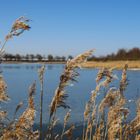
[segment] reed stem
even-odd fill
[[[43,136],[43,132],[41,131],[43,131],[42,126],[43,123],[42,122],[43,118],[42,120],[43,116],[43,91],[44,93],[43,88],[44,83],[42,79],[42,82],[39,84],[41,84],[40,97],[40,140],[42,140]]]

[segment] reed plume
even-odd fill
[[[126,126],[125,131],[126,131],[125,134],[125,139],[131,138],[135,138],[137,140],[139,138],[140,126],[140,99],[138,99],[137,102],[137,106],[136,117]]]
[[[128,65],[125,65],[122,73],[122,77],[120,82],[120,86],[118,90],[116,92],[116,100],[114,105],[109,107],[108,118],[107,122],[108,130],[108,139],[111,140],[115,140],[117,137],[121,139],[122,140],[123,132],[122,132],[123,130],[123,126],[124,128],[123,123],[124,121],[127,117],[129,113],[129,109],[127,108],[125,108],[126,100],[124,96],[121,95],[123,95],[123,91],[124,91],[127,85],[127,71]]]
[[[82,54],[81,54],[76,57],[72,59],[67,61],[64,71],[61,76],[60,78],[60,82],[59,85],[56,90],[50,106],[50,120],[52,116],[56,111],[56,110],[58,107],[69,108],[69,106],[65,103],[66,99],[68,96],[65,92],[65,88],[68,84],[69,86],[69,82],[75,82],[73,81],[77,82],[76,77],[79,75],[77,71],[76,73],[76,68],[79,67],[81,67],[81,64],[86,61],[87,58],[92,54],[93,50],[91,50],[86,52]]]
[[[113,68],[110,69],[104,68],[100,70],[99,69],[96,80],[97,85],[96,86],[94,91],[93,89],[90,99],[86,105],[85,111],[84,114],[84,119],[86,123],[87,121],[87,127],[84,131],[84,127],[83,130],[83,140],[89,140],[87,139],[94,140],[100,140],[104,139],[105,140],[107,137],[108,135],[108,140],[115,140],[117,135],[121,138],[122,138],[123,134],[123,129],[124,129],[122,124],[127,117],[129,113],[129,109],[124,107],[125,103],[126,105],[126,100],[121,94],[120,88],[119,89],[115,88],[109,88],[109,89],[106,93],[104,98],[101,101],[98,106],[98,110],[96,109],[97,107],[96,103],[95,105],[95,100],[98,95],[98,93],[100,90],[100,89],[102,86],[106,88],[112,81],[112,80],[117,78],[117,76],[113,74]],[[120,87],[126,85],[127,79],[126,71],[128,66],[125,65],[122,74],[122,78],[120,83]],[[95,129],[95,132],[94,135],[92,131],[93,127],[93,123],[91,123],[92,121],[95,122],[95,118],[97,120]],[[107,122],[104,121],[106,121],[105,112],[105,108],[108,108],[109,110],[107,116]],[[93,118],[92,116],[91,114],[93,114]],[[104,79],[105,77],[105,80],[101,80]],[[124,88],[123,91],[125,90]]]
[[[109,107],[108,108],[112,106],[116,103],[117,97],[118,99],[119,94],[117,90],[113,88],[110,88],[106,95],[102,100],[99,106],[99,111],[102,112],[104,111],[105,107]]]
[[[31,28],[28,24],[28,23],[30,20],[23,16],[19,17],[13,24],[11,30],[7,36],[6,35],[5,40],[9,40],[10,39],[14,36],[18,36],[24,32],[25,31],[30,29]]]
[[[18,137],[22,138],[22,135],[24,139],[25,138],[27,137],[28,139],[28,134],[30,131],[33,135],[34,134],[32,129],[33,123],[34,125],[35,111],[34,102],[34,98],[36,87],[36,83],[34,82],[29,88],[29,94],[28,103],[28,107],[19,118],[16,124],[16,133],[18,136]],[[26,133],[27,131],[27,135]]]
[[[111,79],[114,77],[112,73],[112,70],[115,68],[109,68],[111,69],[105,68],[101,68],[103,69],[100,69],[97,75],[96,80],[97,83],[102,79],[105,77],[107,77]]]
[[[4,48],[8,40],[15,36],[19,36],[20,35],[25,31],[30,29],[31,28],[28,24],[28,23],[30,20],[23,16],[22,16],[16,20],[13,24],[11,29],[9,33],[6,35],[5,40],[1,47],[0,52],[0,59],[1,57],[1,60],[4,55]]]
[[[45,140],[51,140],[56,138],[56,137],[53,133],[53,130],[54,128],[57,124],[59,120],[59,119],[53,117],[48,127],[47,133],[45,135]],[[60,135],[58,134],[57,133],[57,139],[60,139]]]
[[[0,75],[0,102],[5,102],[9,100],[9,98],[6,92],[7,86],[4,80],[2,75]]]
[[[129,113],[129,109],[128,108],[124,108],[124,106],[126,102],[127,101],[123,98],[119,98],[117,102],[116,102],[114,106],[112,106],[109,108],[108,117],[107,123],[108,129],[108,139],[110,140],[114,140],[118,137],[116,137],[118,133],[119,133],[121,128],[122,128],[123,119],[126,118]],[[119,138],[119,135],[118,136]]]
[[[108,83],[110,83],[115,79],[117,79],[117,76],[113,74],[113,69],[115,68],[109,68],[111,69],[105,68],[104,68],[100,70],[97,75],[96,82],[100,84],[98,84],[99,87],[103,86],[106,87],[110,84]],[[105,80],[103,81],[100,80],[104,79],[102,78],[105,78]],[[100,81],[102,82],[99,83],[99,81]]]
[[[88,135],[90,135],[90,140],[92,136],[92,131],[93,127],[95,124],[94,125],[96,118],[96,111],[97,107],[95,103],[96,99],[97,94],[96,96],[96,90],[94,91],[92,91],[92,95],[91,95],[90,99],[86,105],[84,113],[84,117],[83,132],[83,140],[85,139],[86,140],[88,139]],[[87,126],[85,129],[86,121],[87,122]]]
[[[23,138],[18,138],[16,131],[19,130],[16,128],[16,124],[18,127],[18,121],[17,124],[14,120],[8,124],[4,124],[2,121],[6,119],[6,120],[10,121],[7,117],[7,112],[2,110],[0,110],[0,127],[1,129],[2,127],[2,132],[0,128],[0,138],[0,139],[4,140],[21,139]],[[12,27],[10,32],[6,35],[5,40],[3,44],[0,44],[1,45],[0,52],[0,63],[2,63],[2,59],[4,55],[5,51],[4,52],[4,47],[5,47],[8,40],[14,36],[18,36],[24,32],[25,30],[29,30],[30,26],[27,24],[29,21],[28,19],[24,17],[21,17],[15,21]],[[2,75],[0,75],[0,103],[9,100],[9,98],[6,92],[7,87]],[[17,112],[20,107],[20,106],[21,105],[17,106],[14,117],[15,120],[16,111]],[[31,98],[30,100],[30,106],[32,101],[33,102]],[[26,110],[25,116],[25,118],[27,114],[28,114]]]
[[[27,108],[19,118],[17,121],[18,122],[13,122],[9,127],[4,130],[2,138],[3,140],[20,139],[27,139],[32,140],[30,139],[34,138],[34,140],[37,140],[38,139],[38,135],[37,133],[39,132],[33,132],[32,127],[34,123],[35,114],[34,99],[35,90],[36,84],[34,83],[30,86],[29,91],[28,106]]]
[[[5,119],[5,118],[7,115],[7,111],[0,111],[0,123],[1,121],[1,120]]]
[[[123,96],[123,91],[125,90],[127,85],[128,85],[127,74],[128,65],[126,63],[125,65],[122,72],[122,77],[120,83],[120,91]]]
[[[17,106],[15,110],[14,117],[15,120],[16,114],[21,107],[23,106],[23,102],[21,101]]]
[[[69,110],[66,114],[64,118],[64,123],[62,132],[61,136],[61,140],[63,139],[63,134],[64,136],[65,129],[70,117],[70,114],[71,110]]]
[[[38,71],[39,78],[40,82],[40,140],[42,140],[42,120],[43,118],[42,119],[43,113],[43,96],[44,88],[43,90],[44,86],[44,77],[45,69],[45,65],[43,65]]]
[[[93,125],[95,125],[96,115],[97,107],[95,103],[96,99],[97,96],[99,91],[102,86],[107,87],[109,84],[115,77],[115,76],[112,71],[114,69],[110,69],[104,68],[100,70],[99,71],[97,75],[96,80],[97,85],[96,86],[94,91],[93,89],[90,99],[86,105],[84,113],[84,117],[83,134],[83,140],[85,139],[86,140],[88,139],[88,134],[90,135],[90,139],[92,139],[92,133]],[[100,128],[101,130],[101,126],[100,124],[98,128],[96,123],[96,132],[94,138],[95,140],[98,136]],[[85,124],[87,121],[87,127],[85,130]],[[99,114],[98,113],[97,123],[98,123]],[[104,78],[107,78],[103,81],[100,81]]]
[[[76,127],[72,124],[70,128],[66,131],[65,131],[64,135],[66,135],[68,139],[68,140],[72,140],[73,132],[73,131],[75,128]]]
[[[3,76],[1,74],[0,76],[0,104],[4,102],[6,102],[10,99],[7,94],[7,90],[6,92],[7,89],[7,86],[5,81],[4,80]],[[4,110],[1,109],[1,105],[0,107],[0,137],[1,137],[5,128],[6,126],[7,128],[7,123],[6,122],[10,120],[7,118],[8,112]]]

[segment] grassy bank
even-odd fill
[[[89,61],[91,62],[87,62],[82,65],[82,67],[89,68],[100,68],[104,67],[109,68],[115,67],[117,69],[121,69],[125,66],[123,65],[127,63],[129,67],[129,69],[140,69],[140,61],[110,61],[102,62],[98,61],[100,62],[93,61]]]

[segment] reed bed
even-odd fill
[[[111,68],[115,67],[117,69],[123,69],[125,63],[128,63],[128,67],[129,65],[128,69],[133,70],[140,70],[140,61],[138,60],[136,61],[104,61],[106,62],[98,61],[100,62],[96,61],[89,61],[83,64],[82,67],[87,68],[105,68],[103,67],[107,68]]]
[[[44,83],[45,69],[45,64],[40,68],[38,72],[40,85],[40,93],[36,93],[36,81],[29,87],[28,100],[28,105],[24,112],[17,118],[16,114],[19,111],[23,104],[21,101],[17,106],[12,120],[8,119],[8,112],[0,107],[0,140],[44,140],[62,140],[66,139],[70,140],[74,139],[85,140],[140,140],[140,98],[136,102],[137,106],[135,118],[129,122],[126,120],[131,112],[127,106],[129,103],[126,97],[125,92],[128,85],[127,70],[129,67],[129,63],[123,64],[122,74],[119,85],[115,87],[110,87],[111,82],[117,79],[117,77],[114,73],[115,66],[110,68],[106,67],[101,68],[95,78],[96,82],[96,87],[91,92],[90,97],[86,104],[85,109],[83,113],[83,119],[84,119],[82,127],[83,130],[79,137],[75,138],[73,135],[74,131],[77,129],[75,124],[71,124],[71,126],[68,126],[69,118],[70,120],[72,110],[70,109],[70,105],[68,105],[66,100],[70,95],[67,94],[66,87],[72,83],[77,82],[77,77],[80,76],[77,70],[83,66],[86,61],[92,54],[94,50],[90,50],[72,59],[67,61],[59,82],[49,107],[49,115],[48,122],[46,122],[47,130],[46,128],[45,132],[42,130],[43,110]],[[15,21],[9,34],[6,36],[5,41],[6,42],[14,36],[18,36],[24,32],[25,30],[29,30],[30,26],[26,23],[30,21],[23,16]],[[35,93],[40,95],[40,129],[35,131],[33,128],[35,117],[36,111],[34,99]],[[10,99],[6,91],[7,87],[1,72],[0,79],[0,104],[6,103]],[[64,117],[63,128],[60,133],[55,133],[53,128],[58,126],[59,119],[57,116],[57,112],[58,108],[68,109],[68,111]],[[104,97],[97,103],[97,99],[100,94],[104,94]],[[1,57],[2,59],[4,48],[6,43],[3,43],[1,51]],[[104,93],[99,91],[103,91],[104,88]]]

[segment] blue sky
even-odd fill
[[[23,15],[31,19],[31,29],[29,32],[27,31],[19,37],[16,37],[7,43],[6,52],[13,53],[18,53],[22,54],[31,53],[39,53],[45,55],[51,54],[56,55],[64,55],[66,56],[70,54],[76,55],[90,49],[96,48],[95,56],[108,54],[116,51],[120,48],[124,48],[128,49],[135,46],[140,47],[140,0],[0,0],[0,38],[3,42],[4,37],[10,29],[11,25],[15,19]]]

